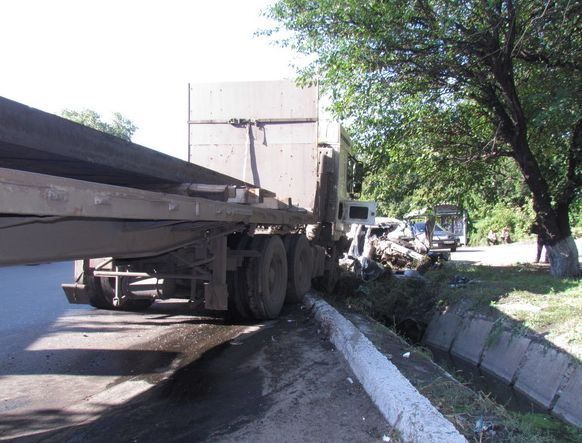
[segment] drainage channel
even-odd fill
[[[413,332],[410,336],[406,334],[406,329],[401,329],[397,332],[414,346],[420,346],[430,350],[431,360],[450,374],[460,383],[474,392],[501,406],[507,411],[514,414],[517,419],[523,423],[525,427],[531,426],[537,429],[553,441],[582,443],[582,433],[575,423],[579,414],[574,409],[568,412],[570,420],[563,421],[527,396],[516,390],[500,378],[483,371],[477,366],[450,353],[437,348],[419,340],[417,332],[413,327]],[[494,436],[490,441],[497,441]]]
[[[475,426],[481,415],[490,423],[502,423],[499,427],[520,432],[523,428],[514,420],[524,420],[527,428],[529,419],[551,424],[558,433],[563,429],[579,436],[582,419],[582,366],[576,357],[552,345],[542,336],[531,333],[523,333],[505,321],[500,321],[485,312],[471,309],[473,303],[462,299],[442,310],[436,307],[437,298],[430,291],[426,293],[426,284],[420,279],[406,279],[382,278],[365,283],[349,274],[344,274],[330,302],[363,330],[375,331],[375,327],[370,327],[354,318],[361,314],[371,316],[384,327],[390,328],[407,341],[409,347],[398,345],[386,345],[385,354],[407,376],[420,392],[427,395],[445,414],[468,422],[473,419]],[[450,375],[460,381],[473,395],[458,391],[459,402],[448,392]],[[423,348],[431,350],[434,366],[441,367],[442,374],[421,363],[419,353],[424,354]],[[536,423],[532,432],[546,434],[546,428]],[[380,331],[376,336],[378,343],[389,333]],[[562,440],[582,442],[579,438]],[[490,413],[500,416],[485,417]],[[460,426],[466,431],[467,423]]]
[[[481,392],[486,396],[490,398],[510,411],[521,413],[533,413],[544,414],[550,416],[545,410],[530,399],[517,391],[498,378],[484,372],[477,367],[463,360],[437,348],[428,346],[433,356],[433,361],[445,369],[458,380],[469,387],[476,392]]]
[[[459,381],[452,377],[454,370],[447,371],[430,357],[423,347],[416,346],[380,323],[375,322],[364,315],[344,309],[343,313],[374,345],[391,363],[395,365],[404,377],[446,417],[450,420],[468,441],[497,442],[510,442],[551,441],[547,439],[537,439],[540,435],[548,433],[544,430],[534,429],[526,423],[518,423],[496,402],[477,393],[477,387]],[[565,430],[566,437],[557,441],[573,441]],[[554,419],[550,419],[551,424],[562,425]],[[392,381],[387,381],[387,386],[392,387]],[[552,436],[556,435],[555,430],[551,429]],[[400,402],[397,409],[401,406]]]
[[[582,390],[582,367],[576,357],[548,342],[543,336],[533,333],[517,334],[511,324],[501,322],[480,312],[467,310],[460,303],[442,312],[434,314],[423,337],[423,344],[431,349],[440,361],[453,368],[453,372],[460,371],[478,389],[495,396],[501,404],[507,403],[507,408],[521,412],[542,410],[574,426],[582,427],[582,405],[579,401]]]

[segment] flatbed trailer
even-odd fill
[[[314,183],[303,185],[301,199],[314,203],[309,208],[294,204],[290,195],[283,198],[257,185],[256,178],[238,177],[223,172],[224,166],[212,168],[216,160],[206,157],[202,162],[206,167],[183,161],[8,100],[0,98],[0,265],[9,265],[75,259],[75,283],[62,285],[69,301],[109,309],[143,309],[155,300],[173,297],[186,298],[209,309],[226,310],[239,317],[263,319],[277,317],[284,301],[298,301],[315,280],[324,287],[332,284],[336,276],[337,258],[345,244],[344,227],[355,216],[360,221],[374,216],[374,206],[341,200],[337,192],[340,138],[335,146],[302,139],[299,152],[291,139],[284,140],[295,158],[305,152]],[[251,117],[246,119],[189,121],[190,126],[197,124],[225,127],[213,140],[212,156],[225,147],[232,153],[232,143],[221,143],[221,133],[231,140],[234,128],[243,128],[248,149],[249,132],[257,120]],[[280,133],[286,134],[289,125],[308,125],[317,127],[318,119],[312,115],[307,118],[295,115],[293,120],[281,118],[261,122],[263,132],[266,124],[286,126]],[[307,93],[309,113],[314,114],[314,90],[301,91],[286,82],[270,86],[282,88],[295,102]],[[235,155],[235,161],[246,160],[254,154],[247,149]],[[273,165],[277,164],[278,149],[265,151]],[[329,193],[335,206],[330,217]],[[196,136],[190,136],[190,150],[195,146]],[[302,176],[293,179],[300,183]]]

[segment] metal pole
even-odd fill
[[[187,128],[188,126],[188,156],[187,161],[191,163],[191,137],[190,133],[191,127],[190,123],[188,123]],[[191,117],[191,87],[189,82],[188,84],[188,115],[187,122],[189,122],[190,121]]]

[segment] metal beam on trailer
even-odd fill
[[[157,185],[192,183],[230,185],[248,185],[241,181],[217,172],[161,153],[139,145],[13,101],[0,97],[0,167],[8,168],[97,182],[124,186],[153,188]]]
[[[265,209],[241,204],[220,202],[196,197],[190,197],[89,182],[22,171],[0,168],[0,265],[9,265],[110,256],[121,258],[133,258],[162,254],[216,234],[223,235],[240,229],[245,224],[299,225],[312,222],[312,214],[286,209]]]

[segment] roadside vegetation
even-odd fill
[[[508,267],[478,266],[447,262],[440,269],[429,271],[420,279],[411,278],[399,279],[388,273],[378,280],[366,282],[357,279],[348,273],[344,274],[337,287],[335,297],[347,306],[368,315],[386,325],[395,328],[414,328],[415,323],[420,329],[429,322],[433,314],[438,310],[462,301],[470,303],[474,309],[512,323],[512,329],[519,334],[529,333],[543,335],[545,339],[576,357],[582,360],[582,280],[574,278],[552,278],[543,267],[526,264]]]
[[[581,96],[577,88],[582,82],[580,18],[582,3],[565,0],[530,2],[509,0],[448,2],[440,1],[277,0],[265,13],[276,25],[263,33],[304,55],[310,62],[299,71],[300,82],[317,83],[331,97],[331,111],[349,124],[350,134],[357,145],[357,158],[363,162],[368,172],[366,196],[381,203],[380,214],[397,218],[404,211],[449,202],[467,210],[475,222],[477,238],[489,222],[484,220],[495,207],[528,215],[510,220],[517,239],[535,218],[551,257],[550,272],[556,276],[580,276],[576,246],[571,237],[572,221],[580,220],[582,200],[582,141]]]
[[[582,280],[573,278],[553,278],[541,267],[528,264],[508,267],[473,266],[448,263],[443,269],[426,275],[429,284],[437,294],[436,298],[439,306],[448,305],[463,300],[469,300],[477,310],[489,313],[512,323],[512,329],[518,334],[532,333],[544,336],[545,339],[576,357],[582,359],[582,287]],[[451,288],[450,281],[459,275],[468,280],[466,284]]]
[[[505,227],[509,227],[512,242],[521,241],[536,241],[536,237],[531,232],[531,227],[535,219],[535,215],[531,203],[509,197],[497,203],[493,204],[482,202],[479,207],[473,208],[469,214],[469,245],[473,246],[486,244],[486,236],[490,229],[498,233]],[[572,236],[576,239],[582,237],[582,205],[573,207],[570,215]]]
[[[113,118],[111,122],[104,121],[99,113],[89,109],[85,109],[80,111],[70,109],[66,109],[61,112],[62,117],[75,122],[129,141],[131,141],[133,135],[138,128],[132,121],[117,112],[113,114]]]

